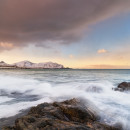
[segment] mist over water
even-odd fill
[[[130,92],[122,92],[114,91],[111,89],[117,87],[118,83],[125,81],[130,81],[130,70],[1,70],[0,73],[0,118],[9,117],[17,114],[22,110],[41,103],[46,102],[60,101],[73,98],[82,98],[91,102],[96,106],[98,113],[102,117],[101,121],[110,124],[114,124],[119,123],[123,124],[124,129],[130,129],[130,123],[129,125],[130,117]]]

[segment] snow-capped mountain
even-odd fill
[[[51,62],[36,63],[33,63],[29,61],[25,60],[25,61],[18,62],[13,64],[8,64],[3,61],[0,62],[0,67],[9,67],[13,68],[11,67],[16,68],[38,68],[45,69],[43,68],[52,69],[60,69],[64,68],[64,66],[60,64]]]
[[[64,68],[64,66],[63,65],[51,62],[47,62],[43,63],[34,63],[32,66],[32,68]]]
[[[14,63],[13,65],[19,68],[44,68],[42,69],[47,68],[53,69],[57,68],[60,69],[65,67],[63,65],[51,62],[37,63],[33,63],[29,61],[22,61],[20,62]]]
[[[14,63],[13,65],[20,68],[32,68],[32,65],[35,64],[29,61],[22,61],[20,62]]]
[[[8,64],[3,61],[0,62],[0,67],[9,67],[13,65]]]

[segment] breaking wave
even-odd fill
[[[107,80],[95,82],[92,81],[88,82],[75,82],[59,83],[61,84],[46,82],[41,80],[37,80],[32,78],[26,78],[10,76],[0,76],[0,118],[8,117],[16,115],[18,113],[22,110],[41,103],[46,102],[60,101],[72,98],[82,98],[90,101],[101,111],[98,111],[102,118],[102,122],[107,122],[105,123],[111,124],[122,123],[125,129],[130,128],[129,122],[130,118],[130,93],[124,93],[116,91],[113,91],[112,88],[115,87],[112,82],[106,81]]]

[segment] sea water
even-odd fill
[[[72,69],[60,70],[46,70],[18,69],[1,69],[0,72],[0,118],[10,117],[20,113],[20,111],[31,107],[44,102],[62,101],[64,100],[74,98],[81,98],[87,101],[88,100],[93,103],[101,117],[101,121],[113,125],[117,123],[121,123],[124,129],[130,129],[130,123],[129,125],[130,117],[130,92],[123,92],[115,91],[111,88],[116,88],[118,84],[124,81],[130,82],[130,70],[76,70]]]

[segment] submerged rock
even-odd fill
[[[39,105],[35,107],[32,107],[27,115],[17,119],[14,126],[5,127],[1,130],[118,130],[121,128],[118,128],[106,125],[99,122],[99,116],[92,110],[86,107],[83,103],[76,99],[71,99],[73,100],[68,100],[63,102],[45,103]]]
[[[91,92],[100,93],[104,90],[102,88],[95,86],[90,86],[86,89],[87,92]]]
[[[117,88],[113,89],[116,91],[129,91],[130,89],[130,82],[123,82],[119,84]]]

